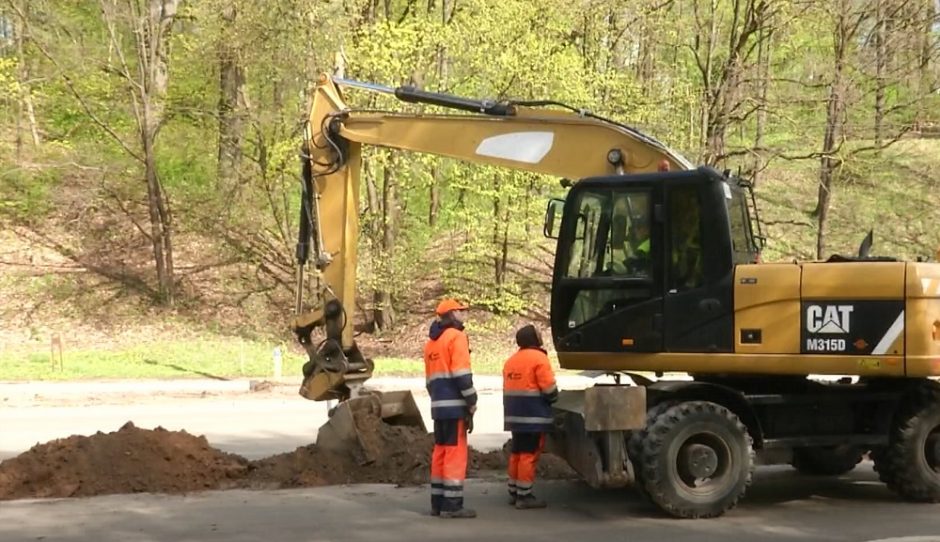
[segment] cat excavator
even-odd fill
[[[316,444],[373,460],[382,450],[371,450],[357,428],[362,415],[380,416],[386,423],[426,427],[410,392],[378,392],[365,386],[375,366],[355,345],[351,314],[354,304],[361,146],[370,145],[420,152],[560,177],[567,190],[565,197],[547,202],[543,234],[556,241],[551,298],[552,338],[561,368],[608,376],[585,389],[560,391],[549,447],[594,487],[635,487],[663,511],[678,518],[718,517],[734,507],[750,485],[755,464],[789,464],[807,475],[836,476],[848,472],[868,456],[889,488],[910,501],[940,502],[940,294],[940,264],[871,255],[871,234],[853,256],[836,255],[822,262],[761,263],[764,240],[751,185],[739,177],[704,166],[697,167],[656,139],[628,126],[556,101],[477,100],[404,86],[395,88],[321,76],[316,87],[303,144],[303,188],[297,256],[297,314],[291,326],[309,356],[299,394],[308,399],[338,401]],[[348,107],[341,86],[394,95],[400,102],[427,106],[423,112],[363,110]],[[315,270],[313,284],[304,283],[307,268]],[[312,309],[306,306],[304,292],[313,291]],[[688,378],[662,378],[671,373],[688,374]],[[312,339],[321,327],[324,339]]]

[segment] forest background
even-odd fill
[[[855,252],[865,233],[874,228],[876,255],[933,259],[940,242],[940,3],[936,0],[276,0],[0,0],[0,379],[130,376],[269,375],[275,348],[287,355],[286,374],[298,374],[301,358],[290,337],[300,164],[298,152],[312,85],[322,71],[392,86],[404,84],[471,97],[558,100],[631,124],[663,141],[695,162],[738,171],[753,180],[768,240],[763,261],[805,260]],[[364,149],[357,338],[383,374],[420,373],[420,352],[435,299],[447,293],[474,305],[469,327],[479,370],[492,373],[512,346],[513,327],[524,321],[547,322],[553,243],[542,237],[541,221],[547,199],[565,194],[557,179],[374,148]],[[414,111],[418,107],[350,90],[352,105]],[[63,368],[52,367],[62,350]]]

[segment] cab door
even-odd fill
[[[662,330],[654,324],[662,316],[662,229],[655,216],[661,201],[661,184],[640,178],[612,177],[582,181],[569,193],[564,210],[564,223],[560,233],[553,280],[552,309],[552,327],[556,348],[560,351],[623,352],[629,351],[660,352],[663,346]]]
[[[727,208],[732,194],[721,176],[700,170],[700,175],[670,182],[664,187],[665,205],[663,267],[665,271],[663,296],[664,308],[662,323],[665,352],[733,352],[733,259],[730,228]]]

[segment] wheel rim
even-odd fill
[[[700,433],[689,436],[680,446],[677,454],[675,463],[677,479],[688,493],[700,496],[710,494],[724,489],[731,472],[732,454],[730,446],[720,437],[712,433]]]

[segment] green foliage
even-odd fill
[[[744,55],[736,58],[729,47],[742,30],[731,10],[749,2],[659,1],[468,0],[437,2],[355,0],[344,2],[208,0],[182,3],[169,51],[169,82],[165,114],[156,148],[157,171],[172,204],[174,233],[193,241],[200,250],[185,252],[179,263],[190,268],[217,261],[237,261],[238,271],[224,278],[180,278],[195,304],[206,302],[208,288],[224,288],[224,300],[253,317],[259,306],[281,314],[290,303],[291,263],[297,215],[300,138],[316,75],[342,65],[346,77],[392,86],[406,84],[477,98],[553,99],[637,126],[691,157],[701,156],[711,109],[728,99],[723,129],[727,154],[720,166],[750,170],[764,160],[757,194],[769,226],[768,260],[812,257],[819,161],[833,70],[835,7],[829,2],[771,2],[766,31],[749,37]],[[553,245],[540,237],[545,199],[561,194],[556,179],[464,164],[448,159],[365,148],[363,162],[359,284],[363,309],[372,309],[376,292],[389,294],[393,308],[403,311],[442,289],[502,316],[545,311]],[[36,222],[56,209],[52,199],[65,173],[71,184],[75,165],[88,169],[76,190],[90,209],[120,203],[119,220],[143,223],[143,168],[114,138],[139,149],[138,103],[122,70],[136,73],[140,59],[134,52],[135,35],[125,19],[109,30],[97,1],[54,2],[29,1],[31,25],[22,60],[10,46],[0,50],[0,216]],[[873,13],[867,4],[846,3],[861,20],[847,58],[846,131],[834,154],[844,160],[829,227],[833,251],[850,251],[871,224],[885,229],[883,251],[914,257],[939,242],[934,231],[936,149],[930,142],[905,140],[881,152],[858,152],[872,143],[875,96],[879,81],[874,69]],[[915,1],[895,15],[891,62],[884,74],[885,136],[889,140],[911,126],[928,127],[940,124],[940,75],[935,45],[938,35],[920,33]],[[243,82],[235,112],[241,127],[237,178],[229,184],[218,176],[222,58],[237,62]],[[21,101],[10,96],[32,97],[43,148],[13,159],[13,134],[25,125]],[[345,96],[352,107],[417,112],[441,109],[398,102],[394,97],[349,89]],[[152,251],[142,232],[135,241],[115,246],[132,266]],[[757,41],[769,35],[766,74],[758,63]],[[73,243],[80,248],[112,240],[98,231]],[[431,226],[431,187],[437,188],[440,206]],[[758,111],[767,113],[761,143],[756,142]],[[731,71],[735,78],[720,97],[717,83]]]
[[[59,183],[59,175],[55,170],[37,171],[17,169],[10,169],[6,171],[0,170],[0,219],[4,218],[28,221],[40,220],[52,210],[53,204],[50,195]]]
[[[62,356],[62,368],[53,368],[49,344],[28,346],[0,352],[0,380],[42,379],[55,380],[117,378],[190,378],[271,377],[273,373],[273,349],[279,345],[262,342],[213,338],[158,341],[138,344],[128,348],[104,349],[72,349],[65,345]],[[282,375],[298,377],[305,358],[293,352],[286,352],[282,358]]]
[[[19,68],[17,61],[11,58],[4,58],[0,57],[0,95],[11,96],[18,95],[20,91],[21,86],[16,75]]]

